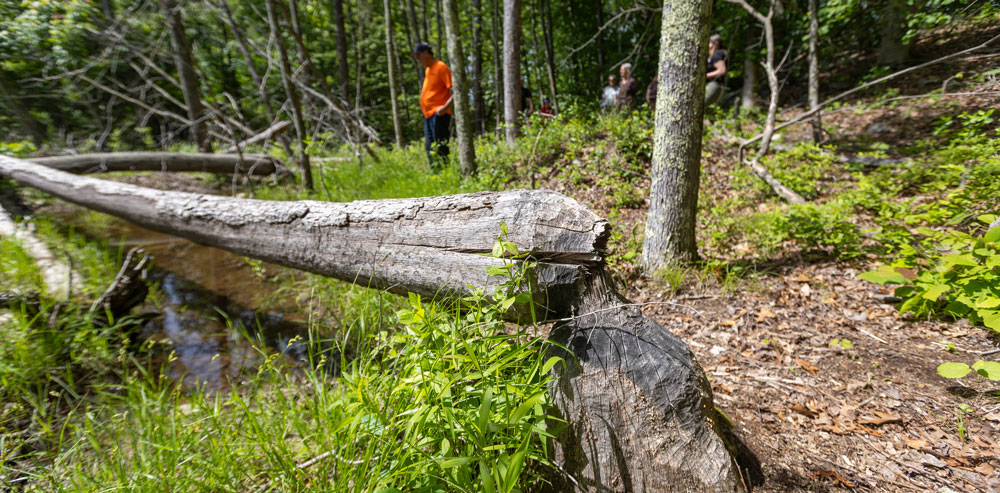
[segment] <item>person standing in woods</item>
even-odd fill
[[[727,71],[726,62],[727,54],[726,50],[721,47],[721,36],[717,34],[711,34],[709,41],[709,56],[706,73],[707,83],[705,94],[705,102],[706,106],[717,103],[722,98],[724,91],[725,75]]]
[[[617,99],[617,108],[626,112],[630,112],[636,105],[638,100],[639,90],[638,83],[632,76],[632,72],[633,66],[629,63],[623,63],[620,68],[621,82],[618,92]]]
[[[608,85],[603,89],[600,104],[601,110],[605,112],[612,110],[616,106],[618,93],[619,89],[616,77],[613,75],[608,75]]]
[[[453,99],[452,90],[452,75],[448,66],[443,62],[435,58],[430,43],[420,42],[415,45],[411,55],[417,59],[425,69],[425,74],[420,97],[420,104],[424,119],[425,147],[431,167],[436,170],[441,167],[447,162],[449,151],[447,143],[450,137],[451,105]]]
[[[647,87],[645,99],[649,108],[655,111],[656,98],[657,94],[659,78],[659,74],[657,74],[650,83]]]
[[[531,90],[527,88],[524,80],[522,77],[521,84],[521,110],[524,115],[524,119],[527,121],[534,112],[535,108],[534,109],[533,95]]]

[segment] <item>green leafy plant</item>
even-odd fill
[[[993,381],[1000,381],[1000,362],[980,360],[974,363],[971,367],[968,364],[959,362],[946,362],[938,366],[937,371],[940,376],[950,379],[957,379],[962,378],[974,372],[978,376]]]

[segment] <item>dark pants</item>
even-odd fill
[[[448,142],[450,136],[450,125],[451,115],[447,114],[442,114],[438,115],[433,115],[429,118],[425,118],[424,132],[425,134],[425,147],[431,167],[446,165],[449,153]],[[435,153],[439,162],[435,164]]]

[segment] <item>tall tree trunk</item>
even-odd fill
[[[698,192],[700,176],[701,152],[707,48],[712,4],[712,0],[699,0],[694,2],[676,2],[671,8],[663,10],[660,44],[659,83],[656,103],[651,192],[642,257],[644,267],[651,272],[675,263],[697,259],[695,231]]]
[[[363,42],[364,36],[364,27],[368,20],[367,11],[362,8],[362,0],[357,0],[356,4],[357,8],[356,17],[357,15],[357,25],[355,37],[356,64],[355,87],[355,110],[360,118],[363,95],[362,81],[364,62],[364,55]]]
[[[810,19],[809,42],[809,66],[808,97],[810,110],[816,111],[820,105],[819,94],[819,77],[817,43],[818,39],[818,11],[817,0],[809,0],[809,15]],[[817,110],[812,122],[812,128],[813,140],[817,145],[823,140],[823,133],[820,112]]]
[[[746,27],[745,32],[746,46],[744,50],[744,68],[743,83],[741,101],[741,108],[748,110],[755,109],[758,105],[757,96],[755,88],[758,78],[757,72],[758,70],[757,65],[750,53],[750,47],[756,44],[754,30]]]
[[[423,33],[422,40],[429,42],[430,40],[430,34],[428,21],[427,10],[427,0],[421,0],[421,22],[423,29]]]
[[[483,99],[482,74],[482,10],[482,0],[472,0],[472,51],[471,55],[473,64],[472,71],[472,87],[475,127],[477,133],[484,133],[486,129],[485,116],[485,107]]]
[[[501,13],[499,6],[499,0],[492,0],[493,9],[492,22],[492,34],[494,77],[494,85],[496,116],[495,129],[498,137],[502,125],[504,113],[503,96],[504,91],[503,86],[502,53],[500,47],[500,36],[499,21]]]
[[[224,15],[223,19],[227,24],[232,32],[242,54],[256,91],[264,106],[268,118],[270,122],[274,122],[278,119],[271,100],[267,91],[266,82],[262,79],[257,70],[249,49],[245,35],[233,17],[228,4],[228,0],[219,0],[219,6],[223,11]],[[279,135],[277,139],[289,157],[295,155],[285,135]]]
[[[474,145],[474,135],[470,108],[468,100],[468,87],[465,65],[465,59],[461,42],[460,18],[458,13],[457,0],[444,0],[444,18],[446,30],[449,58],[451,65],[453,84],[452,90],[460,166],[463,176],[469,176],[474,175],[477,169]]]
[[[396,53],[393,35],[391,8],[390,0],[383,0],[385,19],[385,38],[388,66],[388,71],[392,114],[394,130],[397,148],[402,148],[403,142],[402,129],[400,119],[399,104],[397,96],[397,82],[395,64]]]
[[[296,131],[299,162],[303,175],[303,184],[308,190],[313,190],[313,183],[310,162],[305,147],[306,133],[299,96],[292,78],[292,71],[276,11],[275,0],[265,0],[271,34],[278,49],[280,58],[280,66],[283,84],[291,107],[291,112]]]
[[[32,140],[37,148],[42,146],[44,139],[44,133],[40,130],[41,126],[35,118],[30,112],[18,99],[11,89],[6,74],[0,70],[0,94],[7,102],[17,119],[22,128]]]
[[[407,0],[407,7],[408,11],[407,20],[408,29],[412,34],[409,48],[411,49],[420,41],[424,41],[418,27],[417,18],[413,0]],[[415,66],[418,82],[418,86],[422,88],[424,73],[424,69],[418,60],[414,59],[413,61]]]
[[[188,115],[192,123],[191,132],[197,145],[202,152],[212,152],[212,147],[208,139],[206,127],[203,119],[203,107],[199,92],[199,80],[194,68],[193,56],[190,42],[186,34],[180,9],[174,0],[160,0],[161,6],[167,21],[173,48],[175,62],[179,75]]]
[[[519,114],[521,99],[521,73],[520,69],[521,53],[521,14],[522,0],[504,0],[503,42],[504,90],[504,99],[505,133],[508,144],[513,145],[519,133],[520,125]]]
[[[336,35],[336,41],[339,75],[339,87],[340,91],[339,96],[348,101],[349,95],[348,90],[350,82],[348,66],[346,33],[344,17],[343,0],[332,0],[332,5]]]
[[[545,46],[545,51],[547,72],[550,88],[550,92],[554,108],[558,112],[559,110],[559,104],[556,86],[554,54],[554,42],[553,23],[551,9],[550,0],[540,0],[542,3],[542,29]]]
[[[879,48],[878,63],[882,65],[898,66],[908,61],[909,57],[909,45],[902,40],[905,34],[906,14],[907,7],[905,0],[887,0],[881,24],[882,29],[881,40]]]
[[[442,33],[443,26],[442,13],[442,0],[436,0],[435,5],[436,33],[436,37],[435,48],[440,50],[440,57],[443,59],[450,59],[447,53],[446,47]]]

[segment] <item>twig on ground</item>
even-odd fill
[[[868,336],[876,340],[877,341],[882,343],[888,345],[889,343],[883,339],[861,328],[857,327],[855,327],[855,329],[863,334]]]

